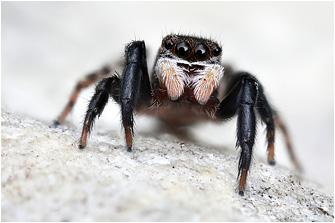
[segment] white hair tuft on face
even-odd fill
[[[157,61],[157,66],[156,64],[155,70],[159,80],[160,84],[164,84],[167,90],[170,99],[172,100],[176,100],[181,96],[184,91],[184,88],[188,81],[187,76],[179,66],[177,66],[177,61],[173,59],[166,59],[162,58]]]
[[[201,105],[206,104],[206,103],[215,89],[218,88],[221,78],[223,77],[224,69],[223,67],[217,64],[212,64],[208,65],[205,65],[205,69],[197,72],[200,73],[192,79],[192,86],[194,89],[194,94],[197,100]]]
[[[157,62],[155,67],[155,71],[159,81],[161,85],[163,85],[166,87],[168,95],[171,100],[176,100],[183,94],[185,87],[193,88],[195,90],[193,92],[196,99],[200,104],[204,105],[208,100],[215,89],[218,88],[221,78],[223,77],[224,69],[221,65],[217,64],[210,64],[202,62],[197,62],[191,63],[187,61],[183,60],[174,59],[168,58],[160,58]],[[193,69],[194,65],[199,66],[204,68],[202,69]],[[192,69],[195,75],[188,75],[189,70]],[[177,64],[184,64],[187,66],[180,66]],[[188,69],[185,67],[190,67]]]

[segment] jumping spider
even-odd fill
[[[74,104],[80,90],[101,79],[96,87],[95,92],[89,104],[84,121],[79,146],[82,150],[86,145],[87,137],[91,130],[95,118],[100,116],[109,98],[112,97],[121,107],[121,120],[125,135],[127,150],[131,152],[133,145],[133,139],[134,113],[154,115],[167,125],[173,128],[205,120],[220,122],[226,121],[237,115],[237,145],[241,150],[238,166],[238,174],[239,182],[238,191],[240,195],[244,195],[244,190],[250,165],[255,138],[257,120],[258,115],[266,127],[268,148],[268,163],[274,166],[274,142],[276,125],[283,131],[288,149],[295,165],[299,168],[299,164],[294,156],[286,129],[278,115],[271,107],[267,100],[260,82],[252,75],[246,72],[234,72],[230,69],[224,69],[220,62],[222,49],[219,44],[211,40],[191,36],[177,35],[167,35],[162,41],[150,80],[147,66],[145,41],[134,41],[127,45],[125,52],[124,73],[120,76],[111,72],[111,67],[105,67],[101,70],[87,76],[77,84],[67,105],[55,123],[56,125],[62,123]]]

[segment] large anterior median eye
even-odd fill
[[[197,45],[194,51],[194,54],[197,59],[201,61],[208,59],[210,52],[210,50],[205,44],[201,43]]]
[[[189,43],[187,42],[181,42],[177,44],[175,50],[176,55],[182,58],[185,58],[189,56],[191,51],[191,47]]]

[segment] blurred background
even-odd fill
[[[333,194],[334,180],[334,9],[334,2],[173,2],[1,2],[2,30],[1,42],[2,48],[1,105],[4,109],[51,123],[59,114],[66,104],[77,81],[84,75],[124,58],[124,46],[132,40],[145,40],[148,52],[148,66],[152,69],[156,53],[164,36],[171,33],[192,34],[217,40],[223,45],[223,62],[231,64],[237,70],[249,71],[261,81],[270,100],[288,125],[298,157],[303,166],[305,175],[323,185],[328,192]],[[235,134],[236,118],[230,122],[221,125],[205,124],[199,125],[191,130],[199,141],[209,143],[214,146],[230,147],[237,156],[234,146],[236,138]],[[94,135],[98,132],[121,131],[120,125],[119,108],[111,100],[94,129]],[[77,103],[65,122],[78,128],[78,137],[88,101],[94,91],[93,86],[81,92]],[[277,164],[293,169],[285,148],[282,135],[278,132],[276,140],[276,154]],[[266,161],[266,148],[264,128],[259,125],[255,159]],[[146,117],[138,117],[136,123],[138,134],[150,132],[155,128],[155,121]]]

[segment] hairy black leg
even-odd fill
[[[259,83],[258,86],[258,91],[257,106],[257,110],[262,120],[266,125],[266,129],[267,133],[266,135],[268,144],[268,163],[271,165],[275,165],[274,152],[274,147],[275,131],[274,116],[273,114],[274,112],[267,100],[264,94],[263,88]]]
[[[238,118],[237,121],[237,146],[241,147],[241,151],[238,168],[239,186],[239,194],[243,196],[244,194],[244,190],[251,161],[256,131],[256,120],[255,107],[257,99],[258,91],[258,83],[254,77],[247,73],[238,73],[236,77],[231,84],[230,89],[227,96],[223,99],[217,112],[217,117],[220,119],[228,119],[232,117],[236,114]]]
[[[242,148],[239,163],[239,173],[240,177],[239,188],[239,194],[242,195],[244,194],[244,189],[247,177],[247,174],[250,166],[252,155],[252,151],[254,143],[256,131],[256,118],[254,109],[257,95],[257,83],[253,79],[249,77],[242,78],[242,91],[241,100],[237,110],[238,119],[237,122],[237,144]]]
[[[95,89],[95,93],[92,98],[88,106],[88,107],[84,121],[83,126],[82,132],[79,145],[79,148],[82,149],[86,146],[87,137],[90,132],[93,125],[94,121],[97,116],[99,117],[103,111],[104,108],[107,103],[110,96],[111,96],[115,99],[114,100],[118,101],[120,88],[120,80],[117,76],[113,76],[113,77],[106,78],[101,81],[96,87]]]
[[[241,92],[243,73],[239,73],[233,76],[229,81],[227,89],[228,89],[226,96],[224,98],[221,102],[218,110],[216,115],[219,120],[226,120],[231,118],[236,115],[236,112],[240,101],[242,90]]]
[[[275,165],[274,152],[275,127],[277,126],[283,133],[286,145],[287,148],[291,159],[295,167],[299,170],[301,170],[301,166],[298,160],[297,159],[292,146],[290,137],[288,133],[288,131],[285,125],[276,111],[272,109],[265,96],[264,93],[262,86],[259,83],[259,93],[257,101],[257,110],[260,115],[262,120],[266,125],[267,136],[268,146],[268,163],[271,165]]]
[[[62,123],[66,117],[73,107],[77,99],[79,92],[83,89],[89,86],[93,83],[105,77],[111,72],[110,68],[106,66],[99,71],[88,75],[78,82],[75,88],[72,93],[68,102],[64,109],[58,118],[54,121],[54,125],[56,126]]]
[[[123,75],[121,91],[120,99],[122,120],[122,124],[124,128],[127,147],[128,152],[132,150],[133,142],[133,132],[134,120],[133,115],[139,101],[141,105],[146,105],[150,102],[151,96],[151,88],[149,80],[146,58],[145,45],[143,41],[134,41],[128,45],[126,49],[126,63]]]

